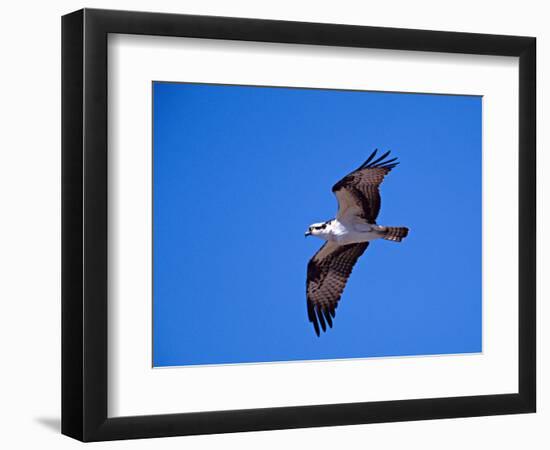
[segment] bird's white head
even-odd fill
[[[308,230],[306,231],[305,236],[316,236],[321,238],[327,240],[331,232],[330,222],[324,222],[322,223],[315,223],[309,226]]]

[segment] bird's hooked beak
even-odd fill
[[[305,233],[305,237],[310,236],[312,234],[310,230],[307,230]]]

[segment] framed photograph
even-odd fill
[[[232,18],[84,9],[62,17],[62,260],[62,433],[83,441],[93,441],[535,412],[536,399],[535,310],[536,38]]]

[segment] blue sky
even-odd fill
[[[481,97],[214,85],[154,82],[153,87],[154,165],[153,366],[166,366],[481,352],[482,320],[481,275]],[[356,265],[338,307],[334,328],[317,337],[307,319],[305,290],[307,262],[323,243],[315,237],[303,238],[309,224],[334,218],[338,206],[331,185],[363,162],[375,148],[390,150],[402,163],[389,174],[381,187],[382,206],[377,223],[410,227],[409,237],[401,244],[385,241],[373,242]]]

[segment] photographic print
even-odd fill
[[[163,367],[479,353],[482,349],[482,96],[210,84],[156,81],[153,86],[153,367]]]
[[[62,16],[62,415],[61,432],[83,442],[529,413],[536,412],[536,44],[534,37],[147,12],[85,9]]]

